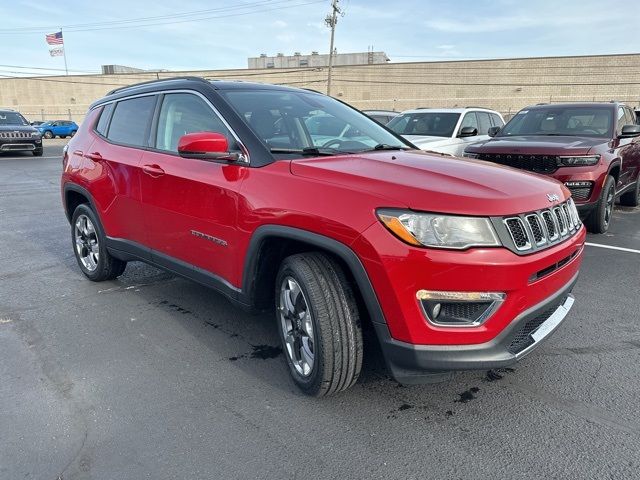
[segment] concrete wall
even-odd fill
[[[640,54],[623,55],[445,62],[392,63],[376,65],[339,66],[334,69],[332,94],[361,109],[381,109],[400,110],[417,107],[483,106],[496,109],[506,114],[512,113],[529,104],[544,102],[622,100],[634,107],[640,106]],[[0,106],[18,109],[30,119],[70,118],[81,122],[90,103],[116,87],[152,79],[183,75],[196,75],[208,78],[231,79],[285,84],[326,91],[326,68],[300,68],[281,72],[276,69],[145,73],[105,75],[0,79]]]

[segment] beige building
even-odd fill
[[[548,102],[621,100],[634,107],[640,106],[640,54],[596,56],[530,58],[495,60],[423,62],[340,66],[334,68],[332,94],[361,109],[380,109],[401,110],[418,107],[484,106],[498,110],[505,114],[512,113],[529,104]],[[184,75],[195,75],[213,79],[232,79],[283,84],[326,91],[327,67],[303,67],[283,70],[273,69],[250,69],[207,71],[139,73],[108,75],[94,75],[0,79],[0,106],[17,109],[30,119],[70,118],[81,122],[90,103],[116,87],[149,80]]]

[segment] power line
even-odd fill
[[[243,16],[272,11],[282,10],[320,3],[322,3],[326,0],[316,0],[307,2],[292,4],[275,7],[221,15],[207,15],[202,17],[177,20],[148,22],[137,24],[122,25],[118,24],[110,26],[97,26],[89,28],[84,26],[78,27],[63,27],[68,32],[80,32],[123,29],[138,28],[143,28],[155,26],[169,25],[219,19],[233,17]],[[28,31],[10,31],[0,30],[0,35],[22,35],[38,33],[45,31],[40,27],[36,30]],[[268,5],[262,2],[253,5]],[[282,3],[282,1],[292,1],[290,0],[282,0],[275,3]],[[167,18],[176,18],[175,14]],[[227,7],[230,9],[239,7]],[[49,27],[52,28],[60,28],[58,27]]]

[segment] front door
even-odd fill
[[[207,100],[195,93],[170,93],[163,96],[155,134],[153,150],[144,152],[141,163],[141,184],[143,208],[146,228],[153,257],[157,263],[170,267],[175,260],[195,266],[214,274],[230,284],[235,278],[236,221],[239,198],[237,193],[246,167],[180,157],[177,153],[178,141],[183,134],[207,131],[220,133],[227,136],[231,149],[235,144],[232,134]]]

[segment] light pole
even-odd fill
[[[331,28],[330,49],[329,54],[328,75],[327,80],[327,95],[331,94],[332,69],[333,65],[334,39],[336,23],[337,23],[337,15],[340,11],[338,4],[339,0],[332,0],[332,13],[326,17],[325,21],[327,25]]]

